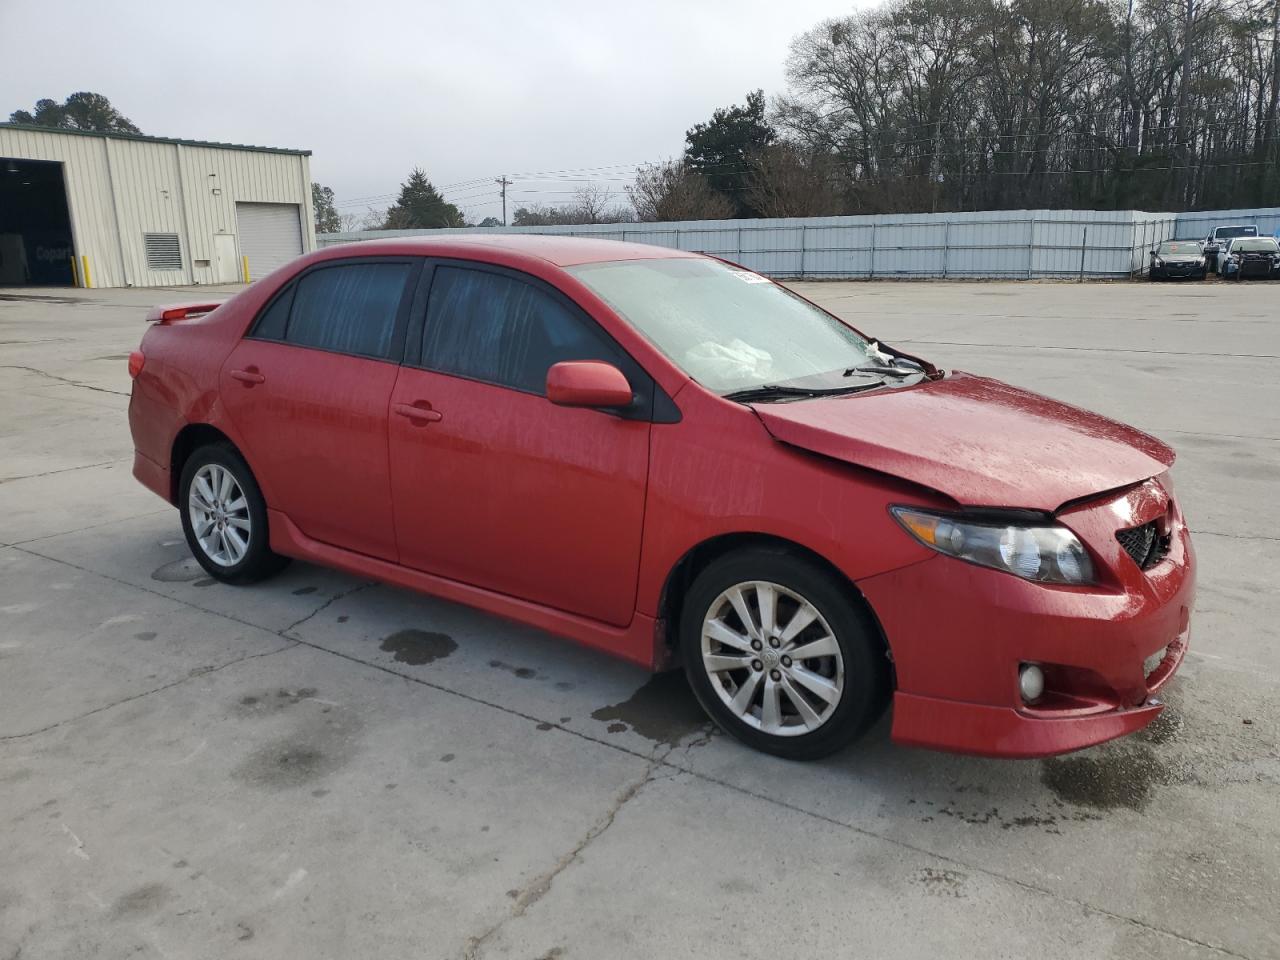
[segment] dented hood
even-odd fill
[[[1161,441],[1124,424],[994,380],[957,373],[946,378],[903,388],[782,403],[753,404],[753,408],[772,436],[790,445],[927,486],[966,506],[1023,508],[1052,511],[1067,502],[1144,480],[1163,472],[1174,460],[1174,451]]]

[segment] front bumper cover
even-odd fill
[[[1162,483],[1151,480],[1118,494],[1058,512],[1058,520],[1073,529],[1090,550],[1100,583],[1085,588],[1042,585],[941,555],[858,583],[879,619],[892,651],[897,678],[892,737],[902,743],[993,756],[1038,757],[1071,751],[1135,731],[1150,723],[1163,707],[1153,695],[1170,679],[1186,653],[1194,594],[1194,558],[1182,515]],[[1170,546],[1165,558],[1144,572],[1123,551],[1114,532],[1154,520],[1167,528]],[[1047,693],[1033,705],[1024,704],[1018,691],[1018,669],[1026,662],[1038,663],[1046,670]],[[1144,671],[1144,661],[1165,650],[1156,668]]]

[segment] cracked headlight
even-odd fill
[[[899,523],[919,542],[939,552],[965,561],[1003,571],[1030,581],[1077,585],[1093,582],[1091,558],[1077,536],[1067,528],[1057,524],[970,517],[960,514],[948,514],[894,505],[890,510]]]

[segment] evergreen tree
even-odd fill
[[[465,226],[465,220],[456,206],[446,201],[434,187],[420,168],[415,168],[407,181],[402,184],[398,201],[387,212],[384,229],[408,229],[458,227]]]
[[[754,159],[775,141],[776,131],[766,118],[766,105],[763,90],[757,90],[748,94],[744,106],[735,105],[715,110],[710,121],[697,124],[686,133],[685,161],[692,172],[703,176],[710,187],[730,202],[739,217],[759,216],[742,187],[746,176]]]
[[[34,111],[15,110],[8,119],[13,123],[42,126],[63,129],[140,134],[139,128],[115,109],[107,97],[100,94],[82,91],[71,94],[61,103],[48,98],[37,101]]]

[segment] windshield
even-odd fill
[[[780,384],[824,374],[839,381],[846,369],[872,362],[868,341],[836,319],[761,276],[713,260],[698,258],[666,258],[592,263],[571,267],[567,270],[597,294],[695,380],[722,394],[767,384]]]
[[[1215,237],[1221,239],[1239,237],[1250,237],[1258,235],[1256,226],[1234,226],[1232,227],[1224,227],[1215,229]]]
[[[1201,253],[1200,245],[1195,242],[1167,241],[1161,243],[1158,252],[1163,255],[1197,255]]]
[[[1238,240],[1231,245],[1231,252],[1277,252],[1280,248],[1276,240],[1269,238]]]

